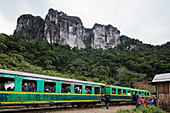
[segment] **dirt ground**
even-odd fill
[[[74,109],[69,111],[63,111],[49,112],[52,113],[118,113],[116,112],[122,109],[133,109],[136,107],[132,105],[127,105],[125,106],[113,106],[109,107],[109,109],[104,108],[106,107],[100,108],[86,109],[77,109],[79,110],[75,109],[74,111]]]
[[[136,107],[133,105],[124,105],[122,106],[110,106],[109,109],[104,108],[106,107],[96,108],[89,108],[79,109],[75,108],[69,109],[63,110],[65,109],[54,111],[55,110],[51,111],[44,111],[44,113],[118,113],[116,112],[122,109],[133,109]],[[36,112],[39,113],[43,113],[41,112]]]
[[[8,112],[13,113],[118,113],[116,112],[122,109],[134,109],[135,107],[135,105],[131,105],[125,104],[127,105],[115,105],[109,106],[109,109],[105,109],[107,108],[103,105],[101,106],[96,106],[96,108],[78,108],[74,107],[74,108],[70,106],[68,107],[57,107],[53,106],[50,108],[48,108],[49,106],[47,108],[43,107],[43,110],[41,106],[41,109],[37,108],[31,109],[24,108],[26,107],[21,108],[21,110],[16,110],[12,108],[8,107],[5,109],[4,107],[4,110],[0,110],[0,113],[2,112],[5,113],[10,113]]]
[[[109,109],[104,108],[106,107],[98,108],[92,108],[78,109],[73,109],[67,110],[55,111],[47,112],[46,110],[46,113],[118,113],[116,112],[122,109],[133,109],[136,107],[133,105],[125,105],[123,106],[110,106]]]

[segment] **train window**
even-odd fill
[[[130,92],[130,91],[129,89],[127,95],[131,95]]]
[[[122,93],[121,89],[118,89],[118,94],[122,94]]]
[[[92,92],[92,86],[86,86],[85,89],[85,93],[87,94],[91,94]]]
[[[62,86],[61,93],[71,93],[71,85],[69,84],[64,84],[63,82]]]
[[[45,82],[44,85],[44,92],[56,92],[56,83],[50,82]]]
[[[23,80],[22,83],[22,91],[31,92],[36,92],[37,90],[37,81],[29,80]]]
[[[11,78],[0,77],[0,91],[14,91],[15,87],[15,79]]]
[[[100,94],[100,87],[95,87],[95,94]]]
[[[142,92],[140,91],[139,92],[139,93],[142,97]]]
[[[112,94],[116,94],[116,88],[112,88]]]
[[[145,94],[146,93],[142,92],[142,96],[145,96]]]
[[[75,93],[81,94],[82,92],[82,85],[75,85]]]
[[[123,95],[126,95],[126,90],[123,90]]]

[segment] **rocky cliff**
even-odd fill
[[[49,9],[48,13],[45,18],[45,20],[44,20],[40,17],[35,17],[31,15],[22,15],[18,18],[16,30],[14,31],[14,35],[24,36],[25,37],[29,37],[46,40],[50,43],[54,43],[65,44],[69,45],[71,48],[76,47],[77,49],[91,47],[95,49],[103,48],[101,49],[113,48],[118,44],[120,43],[120,31],[116,28],[111,25],[106,25],[108,26],[97,24],[96,23],[92,29],[87,29],[84,27],[80,18],[73,16],[69,16],[62,12],[58,12],[58,11],[53,9]]]

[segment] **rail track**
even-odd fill
[[[55,112],[67,111],[74,110],[92,109],[94,108],[92,105],[88,105],[83,108],[75,106],[69,105],[52,106],[47,105],[41,105],[37,107],[33,106],[25,107],[27,106],[0,106],[0,113],[10,113],[8,112],[13,113],[37,113],[37,112],[40,113]],[[125,103],[121,103],[119,104],[112,104],[109,106],[122,106],[131,105],[133,104]],[[97,104],[95,107],[95,109],[97,108],[101,108],[105,109],[105,104]]]

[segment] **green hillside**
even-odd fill
[[[134,83],[140,81],[144,79],[151,80],[155,74],[162,73],[170,72],[170,41],[160,46],[155,46],[147,44],[144,44],[138,40],[132,39],[125,36],[120,36],[121,44],[113,49],[104,50],[100,49],[92,49],[90,48],[78,50],[75,48],[71,49],[69,46],[65,45],[54,44],[50,44],[46,41],[21,37],[8,36],[4,34],[0,34],[0,68],[3,69],[14,70],[35,73],[43,74],[74,79],[86,80],[87,81],[102,82],[102,83],[118,85],[122,86],[133,87]]]

